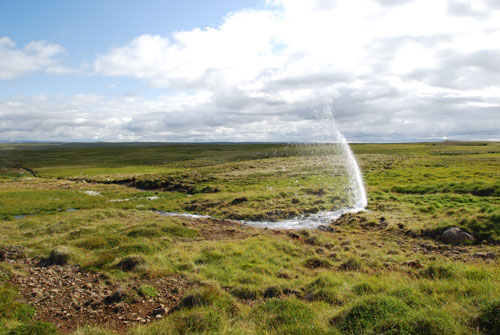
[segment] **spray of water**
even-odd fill
[[[364,209],[367,205],[367,199],[362,174],[358,164],[348,143],[345,137],[339,130],[335,122],[332,122],[332,130],[339,143],[339,147],[342,152],[343,156],[345,160],[345,165],[349,179],[350,195],[353,208],[358,209]]]
[[[349,199],[345,199],[346,207],[331,211],[325,211],[310,215],[301,215],[295,218],[279,221],[241,221],[239,222],[258,227],[266,227],[276,229],[310,229],[319,227],[339,218],[342,214],[362,211],[367,206],[367,199],[361,172],[353,153],[345,137],[339,130],[334,119],[332,110],[328,107],[314,113],[318,121],[318,133],[323,134],[323,138],[318,142],[330,144],[333,151],[339,152],[336,158],[342,160],[342,164],[345,168],[348,179],[348,184],[346,187],[346,195]],[[200,217],[208,217],[199,215],[178,213],[160,212],[160,214],[171,216]]]

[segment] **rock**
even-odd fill
[[[466,242],[472,242],[474,239],[474,237],[468,233],[456,227],[452,227],[448,228],[443,232],[441,236],[441,240],[446,243],[455,244],[462,244]]]
[[[139,266],[147,264],[146,263],[146,262],[142,257],[136,256],[128,256],[124,258],[117,264],[117,268],[118,268],[123,271],[127,272],[136,270]]]
[[[320,225],[319,227],[318,225],[318,229],[322,231],[333,233],[335,232],[335,229],[329,226],[324,225]]]
[[[235,198],[235,199],[231,201],[231,205],[237,205],[241,203],[249,201],[247,197],[241,197],[239,198]]]
[[[491,259],[495,260],[499,258],[499,256],[497,254],[493,253],[489,252],[491,253],[487,253],[485,256],[486,259]]]
[[[498,255],[495,254],[490,252],[491,253],[476,253],[472,254],[472,258],[481,259],[486,259],[495,260],[499,258]]]
[[[128,294],[129,293],[127,289],[121,286],[118,286],[110,295],[104,298],[104,303],[109,304],[118,303],[122,301]]]
[[[169,310],[162,305],[160,305],[154,309],[150,314],[150,316],[158,318],[159,317],[161,317],[167,314],[168,311]]]
[[[289,232],[287,235],[292,238],[295,239],[299,239],[300,237],[299,235],[294,232]]]
[[[61,246],[52,250],[49,256],[46,260],[47,265],[58,265],[62,266],[67,264],[69,260],[71,253],[70,249],[66,247],[62,246]]]
[[[307,244],[312,245],[318,245],[319,243],[319,241],[317,237],[311,237],[306,239],[303,241]]]
[[[24,247],[20,246],[7,245],[5,246],[1,246],[0,249],[0,261],[21,259],[25,258],[25,251]]]

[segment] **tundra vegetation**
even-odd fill
[[[351,146],[363,172],[369,204],[365,212],[347,214],[317,230],[294,231],[254,228],[236,220],[277,220],[348,206],[347,174],[330,145],[238,144],[0,144],[0,334],[130,334],[134,335],[185,334],[430,334],[500,334],[500,142],[443,142],[407,144],[355,144]],[[183,217],[162,215],[161,211],[203,214],[211,217]],[[450,240],[443,233],[453,226],[466,238]]]

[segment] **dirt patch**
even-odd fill
[[[37,265],[37,259],[25,259],[9,262],[16,262],[23,266],[26,274],[13,276],[11,282],[18,287],[25,301],[34,305],[37,311],[36,320],[55,323],[62,335],[68,333],[80,326],[89,325],[100,325],[118,332],[123,333],[132,326],[139,324],[145,324],[162,317],[177,306],[185,291],[195,285],[180,276],[175,275],[156,279],[134,279],[120,285],[111,282],[98,273],[84,271],[77,266],[71,265],[42,267]],[[109,299],[120,290],[128,292],[118,299]],[[155,293],[148,296],[139,294],[145,291],[144,287]]]

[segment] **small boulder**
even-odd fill
[[[441,240],[446,243],[455,244],[455,245],[462,244],[466,242],[472,242],[475,238],[470,234],[456,227],[451,227],[449,228],[448,228],[443,232],[441,236]]]
[[[111,293],[111,294],[104,298],[104,302],[107,304],[111,304],[118,303],[124,300],[130,292],[125,287],[119,286]]]
[[[150,314],[150,316],[158,318],[160,318],[164,316],[168,313],[168,308],[164,308],[166,307],[162,304],[161,304],[153,310]]]
[[[67,264],[71,255],[71,250],[68,248],[64,246],[61,246],[57,247],[51,251],[49,256],[46,260],[46,264],[49,265],[56,265],[63,266]]]
[[[117,268],[123,271],[128,272],[136,270],[139,266],[147,264],[146,263],[146,262],[142,257],[136,256],[128,256],[124,258],[117,264]]]
[[[241,197],[239,198],[235,198],[235,199],[231,201],[231,205],[237,205],[241,203],[249,201],[247,197]]]
[[[489,253],[486,254],[485,257],[487,259],[497,260],[499,257],[497,254],[489,252]]]
[[[312,245],[314,246],[319,245],[319,241],[317,237],[313,236],[314,237],[310,237],[304,240],[304,242],[307,244]]]

